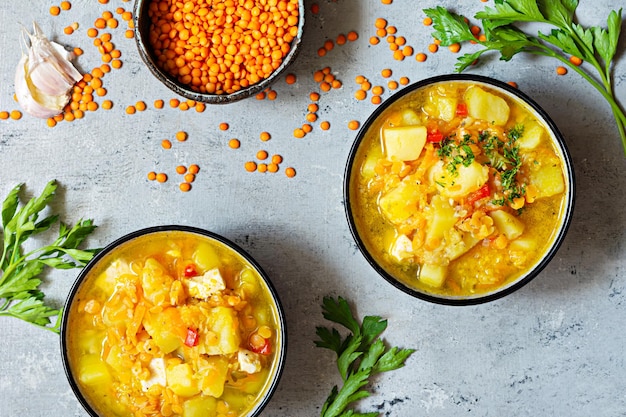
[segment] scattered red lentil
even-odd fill
[[[163,139],[161,143],[162,147],[165,149],[171,149],[172,145],[171,141],[167,139]]]
[[[156,180],[161,183],[162,183],[166,182],[168,178],[166,173],[158,173],[156,176]]]
[[[290,85],[295,83],[297,79],[295,75],[295,74],[290,73],[285,76],[285,82]]]
[[[370,36],[369,42],[371,45],[375,45],[379,44],[380,40],[378,37],[374,36],[372,36],[371,38]]]
[[[219,129],[223,131],[225,131],[229,129],[229,124],[224,122],[223,122],[219,124]]]
[[[160,99],[158,99],[154,101],[154,104],[153,104],[156,109],[162,109],[164,106],[164,101]]]
[[[295,169],[291,167],[289,167],[285,169],[285,173],[287,177],[291,178],[295,177],[296,173]]]
[[[571,56],[569,59],[569,60],[572,64],[576,66],[580,66],[582,64],[583,60],[580,58],[576,56]]]
[[[263,131],[265,132],[261,132],[260,136],[260,140],[265,142],[270,140],[271,138],[271,136],[269,132]]]
[[[191,190],[191,184],[190,184],[187,182],[182,182],[184,183],[180,183],[179,186],[180,191],[185,192],[187,192]]]
[[[274,154],[271,159],[272,163],[277,165],[283,162],[283,157],[282,156],[278,154]]]
[[[18,120],[22,118],[22,112],[18,110],[12,110],[10,113],[10,118],[14,120]]]
[[[186,173],[188,174],[185,174],[184,178],[187,183],[192,183],[194,182],[196,177],[195,174],[191,173]]]
[[[305,132],[300,128],[296,128],[293,133],[294,137],[297,138],[302,138],[305,136]]]
[[[320,128],[323,130],[328,130],[330,127],[330,123],[327,121],[322,121],[320,124]]]
[[[153,171],[149,171],[147,175],[148,180],[152,181],[156,180],[157,174],[157,173]]]
[[[425,62],[427,58],[426,54],[422,53],[417,53],[415,57],[417,62]]]
[[[182,142],[187,140],[188,136],[188,134],[187,133],[183,131],[178,131],[175,136],[178,141]]]
[[[195,164],[191,164],[188,169],[189,173],[194,174],[198,174],[200,170],[200,169],[199,165]]]
[[[113,106],[113,104],[111,100],[104,100],[101,105],[104,110],[110,110]]]
[[[358,33],[355,31],[350,31],[347,35],[347,39],[352,42],[352,41],[356,41],[358,38]]]
[[[409,79],[406,77],[402,77],[399,79],[399,83],[402,85],[407,85],[409,83]]]
[[[437,44],[433,43],[430,43],[428,47],[429,52],[434,53],[438,51],[439,47]]]
[[[257,168],[259,172],[263,173],[267,172],[268,168],[267,164],[263,163],[259,163]]]
[[[252,172],[256,171],[257,167],[257,164],[253,161],[249,161],[244,164],[244,167],[248,172]]]
[[[147,107],[146,103],[143,101],[138,101],[135,105],[137,111],[145,111]]]
[[[348,128],[352,130],[356,130],[359,128],[360,124],[359,122],[355,120],[352,120],[348,122]]]
[[[176,168],[176,172],[181,175],[185,174],[187,171],[187,167],[186,167],[183,165],[178,165]]]
[[[269,156],[267,152],[268,151],[263,150],[259,150],[256,155],[257,159],[262,160],[266,160]]]
[[[240,142],[238,139],[232,138],[234,139],[230,139],[228,144],[231,149],[238,149],[240,146]]]
[[[50,14],[54,16],[58,16],[60,14],[61,10],[59,6],[51,6],[49,10]]]
[[[556,73],[559,75],[566,75],[568,71],[566,70],[568,69],[563,66],[558,66],[556,69]]]
[[[459,43],[454,43],[448,46],[449,51],[453,53],[457,53],[460,51],[461,47]]]
[[[127,114],[131,115],[136,113],[136,109],[135,106],[131,105],[127,106],[126,110],[125,110]]]
[[[518,88],[518,84],[516,82],[512,81],[509,81],[506,83],[515,88]]]

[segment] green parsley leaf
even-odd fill
[[[446,46],[452,43],[472,41],[479,44],[483,48],[460,56],[455,65],[455,70],[460,73],[478,61],[488,51],[499,51],[501,60],[508,61],[521,52],[554,58],[580,75],[603,96],[611,108],[620,136],[624,152],[626,155],[626,115],[615,94],[613,69],[612,62],[616,54],[622,25],[622,9],[610,11],[607,21],[607,27],[595,26],[586,28],[576,22],[575,18],[578,0],[495,0],[495,7],[487,7],[474,15],[476,19],[480,19],[485,35],[485,40],[476,40],[471,33],[469,26],[462,17],[441,7],[423,9],[424,13],[433,20],[433,37],[440,40],[442,45]],[[521,23],[538,23],[554,26],[548,35],[538,32],[536,36],[527,33],[519,27]],[[580,67],[569,61],[571,55],[585,60],[598,78],[585,67]]]
[[[337,364],[343,383],[341,389],[334,385],[321,410],[321,417],[376,417],[380,413],[359,413],[349,408],[350,404],[360,399],[367,397],[371,394],[362,388],[369,383],[369,378],[376,373],[391,371],[404,366],[405,362],[414,351],[413,349],[400,349],[396,347],[388,349],[383,341],[379,336],[387,328],[387,321],[377,316],[365,316],[361,323],[355,318],[347,301],[340,297],[336,300],[330,297],[325,297],[322,305],[324,317],[328,320],[341,325],[352,332],[343,339],[335,328],[316,327],[316,333],[320,339],[314,342],[316,346],[332,350],[338,355]]]
[[[62,310],[44,304],[44,295],[39,288],[42,282],[40,277],[46,267],[65,269],[83,267],[99,250],[82,250],[77,248],[96,227],[91,220],[81,220],[72,227],[67,227],[61,222],[59,228],[59,237],[50,245],[39,247],[27,253],[23,252],[22,245],[27,239],[50,229],[58,220],[58,215],[50,215],[40,220],[39,216],[54,197],[57,186],[56,181],[50,181],[39,196],[32,198],[20,208],[20,193],[24,184],[17,185],[9,192],[2,205],[3,247],[0,259],[0,268],[2,272],[0,279],[0,316],[8,316],[20,319],[56,333],[59,332],[59,318]],[[56,324],[49,326],[51,318],[57,316]]]

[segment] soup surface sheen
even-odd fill
[[[563,160],[550,133],[537,114],[522,102],[482,83],[464,82],[443,82],[409,93],[383,112],[366,132],[356,154],[350,180],[350,206],[357,232],[370,254],[386,271],[409,287],[419,291],[453,297],[469,297],[490,292],[514,281],[538,263],[551,245],[562,222],[567,186],[563,169]]]
[[[276,367],[276,358],[282,346],[278,324],[278,313],[268,288],[254,267],[232,249],[213,239],[193,233],[174,231],[147,234],[123,244],[113,253],[107,254],[89,273],[73,300],[67,331],[68,360],[79,387],[89,403],[103,416],[181,416],[185,417],[246,416],[266,391]]]

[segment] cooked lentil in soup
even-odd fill
[[[563,159],[549,131],[536,113],[522,102],[486,85],[469,82],[444,82],[411,92],[383,112],[371,126],[363,138],[355,157],[350,180],[350,207],[358,233],[370,254],[385,270],[408,286],[424,292],[454,297],[466,297],[490,292],[513,281],[538,263],[553,242],[563,218],[566,188]]]
[[[174,231],[148,234],[125,243],[116,251],[107,255],[91,271],[75,296],[70,312],[67,333],[68,358],[73,373],[81,390],[90,404],[103,416],[173,416],[194,417],[247,415],[268,388],[282,344],[278,327],[278,313],[268,288],[254,267],[232,249],[214,239],[193,233]]]

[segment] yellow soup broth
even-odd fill
[[[181,416],[185,417],[244,416],[250,412],[269,387],[282,346],[278,324],[278,313],[268,288],[257,271],[248,261],[224,244],[205,236],[186,232],[172,231],[152,233],[131,240],[105,256],[89,273],[76,295],[69,313],[67,336],[68,361],[77,382],[88,403],[103,416],[135,417],[142,416]]]
[[[384,111],[367,131],[355,156],[350,185],[351,209],[357,231],[370,254],[387,272],[407,285],[420,291],[454,297],[469,297],[490,292],[514,281],[538,263],[552,244],[562,222],[567,184],[565,180],[563,157],[554,145],[554,138],[539,116],[522,102],[486,85],[469,82],[444,82],[411,92]]]

